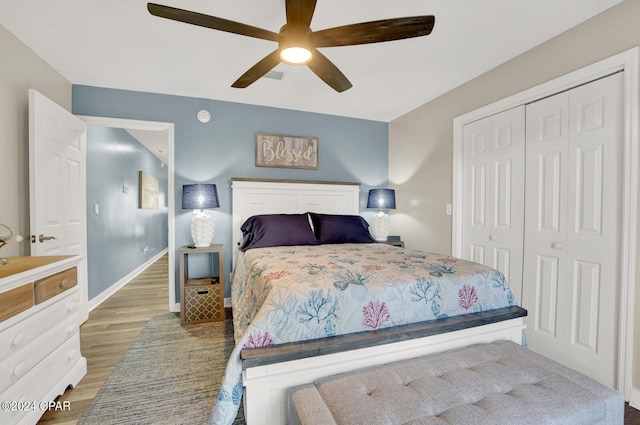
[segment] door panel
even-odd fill
[[[464,146],[464,185],[465,197],[469,202],[463,213],[463,257],[495,268],[504,274],[517,302],[521,301],[524,198],[524,107],[518,107],[464,126],[463,130]]]
[[[523,307],[529,309],[527,339],[533,350],[575,369],[611,387],[615,387],[617,368],[617,298],[619,282],[618,260],[620,233],[621,201],[620,194],[621,180],[620,163],[622,116],[622,74],[616,74],[536,102],[527,106],[526,175],[526,202]]]
[[[480,164],[476,165],[473,165],[471,173],[472,175],[471,188],[472,198],[471,212],[472,210],[471,219],[472,217],[471,225],[474,226],[484,227],[486,223],[485,217],[486,211],[486,201],[487,197],[486,182],[486,164]]]
[[[561,192],[564,185],[562,181],[561,164],[561,159],[564,154],[560,151],[552,151],[539,154],[538,159],[538,204],[538,231],[558,233],[561,231],[560,225],[561,219]],[[526,189],[532,190],[531,186]]]
[[[571,344],[580,345],[585,348],[597,353],[599,310],[600,274],[600,264],[581,261],[574,261],[574,268],[573,298],[576,304],[574,308],[574,316],[572,322],[572,327]]]
[[[533,314],[528,313],[535,321],[534,330],[537,338],[540,333],[543,337],[556,337],[558,287],[559,277],[559,259],[556,257],[543,256],[539,255],[537,258],[537,268],[535,276],[535,302],[533,310]],[[532,338],[527,334],[528,340]]]
[[[29,167],[31,255],[37,256],[48,255],[80,255],[84,256],[78,270],[81,292],[80,321],[84,322],[88,316],[88,297],[86,259],[86,215],[85,154],[86,132],[84,122],[35,90],[29,90]]]
[[[603,206],[602,201],[603,177],[603,145],[597,145],[576,149],[576,180],[579,186],[576,191],[575,226],[575,233],[590,234],[600,235],[602,232],[602,210]]]
[[[496,228],[503,228],[510,229],[512,220],[511,207],[513,202],[512,183],[513,178],[512,171],[512,159],[504,159],[506,160],[495,161],[495,186],[494,213],[493,221]]]

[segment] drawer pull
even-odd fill
[[[196,294],[200,295],[204,295],[209,293],[209,291],[207,290],[201,290],[196,292],[198,293]]]
[[[69,325],[67,329],[67,334],[68,336],[72,336],[74,334],[75,330],[75,326],[73,325]]]
[[[13,337],[11,344],[14,347],[18,347],[23,343],[25,338],[25,334],[21,332]]]
[[[59,289],[64,289],[69,282],[68,279],[65,279],[61,281],[58,286]]]
[[[18,377],[22,375],[25,371],[26,367],[26,365],[24,362],[20,362],[14,367],[12,372],[13,376]]]
[[[71,349],[68,354],[68,358],[69,360],[73,360],[75,358],[77,351],[76,349]]]
[[[67,312],[69,313],[73,312],[76,308],[76,304],[77,303],[73,302],[69,304],[67,308]]]

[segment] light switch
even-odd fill
[[[128,185],[124,185],[123,188],[123,193],[127,194],[128,192],[129,194],[130,187]]]
[[[100,207],[98,203],[95,203],[94,206],[94,211],[95,215],[99,215],[100,213]]]
[[[452,205],[451,203],[447,203],[446,206],[445,211],[446,209],[446,214],[447,216],[451,216],[452,214]]]

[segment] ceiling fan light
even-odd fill
[[[312,58],[312,53],[307,49],[302,47],[292,46],[281,50],[280,57],[282,60],[284,62],[291,65],[302,65],[308,63]]]

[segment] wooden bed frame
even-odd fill
[[[368,366],[377,365],[474,344],[508,340],[518,343],[522,343],[523,319],[527,311],[516,306],[486,312],[380,330],[311,341],[254,349],[246,349],[242,351],[245,419],[248,425],[275,425],[287,423],[287,389],[293,386],[312,382],[319,378]],[[242,240],[240,226],[250,216],[260,214],[314,212],[332,214],[360,214],[360,183],[349,183],[237,179],[232,179],[233,203],[233,236],[234,246]],[[234,249],[233,262],[234,267],[238,250]]]

